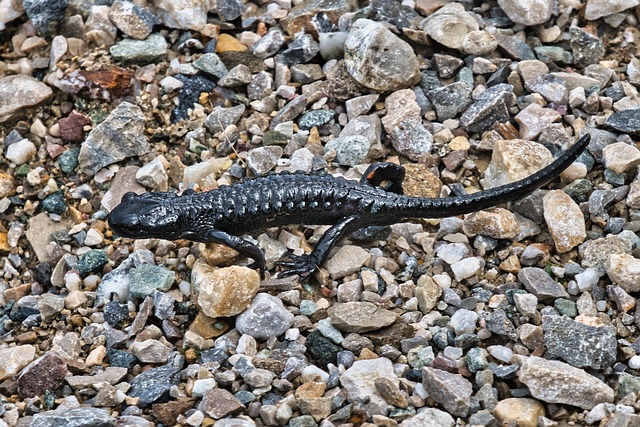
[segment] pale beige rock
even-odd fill
[[[586,227],[583,213],[580,208],[567,193],[561,190],[551,190],[544,196],[543,201],[544,218],[548,228],[553,238],[558,252],[562,253],[567,252],[583,242],[586,237]]]
[[[631,208],[637,209],[640,208],[640,180],[636,179],[630,185],[629,192],[626,199],[626,204]]]
[[[636,292],[640,291],[640,260],[628,254],[622,253],[620,254],[613,254],[609,255],[605,262],[605,270],[612,282],[616,283],[627,292]]]
[[[484,188],[488,189],[507,184],[523,179],[533,174],[548,165],[553,161],[553,157],[548,149],[539,143],[517,139],[512,140],[500,140],[495,144],[491,161],[485,173],[485,181]]]
[[[561,116],[557,111],[549,108],[544,108],[537,104],[531,104],[519,112],[515,117],[516,122],[520,125],[520,138],[527,140],[532,140],[537,138],[545,128],[551,124],[560,120]]]
[[[498,0],[498,4],[513,22],[529,26],[542,24],[548,21],[553,11],[554,0]]]
[[[104,345],[100,345],[91,351],[87,357],[85,361],[86,366],[89,367],[97,366],[101,365],[107,353],[106,347]]]
[[[597,19],[621,12],[627,9],[640,5],[640,0],[588,0],[585,9],[585,18],[588,20],[597,20]]]
[[[217,269],[208,265],[203,260],[197,260],[192,271],[192,284],[198,293],[197,302],[203,313],[212,318],[233,316],[239,314],[248,307],[258,290],[260,282],[259,273],[247,267],[235,266]]]
[[[19,373],[25,367],[35,359],[35,348],[31,345],[22,345],[15,347],[0,349],[0,359],[3,363],[0,363],[0,381],[10,379]]]
[[[420,118],[420,108],[416,100],[415,93],[410,89],[405,89],[393,93],[386,98],[385,103],[387,114],[383,117],[381,121],[387,133],[391,133],[404,120],[410,118]]]
[[[521,365],[517,378],[528,387],[533,397],[544,402],[551,403],[567,404],[589,410],[600,403],[613,402],[615,392],[609,386],[597,378],[589,374],[585,370],[574,367],[566,363],[537,357],[514,356],[513,362]]]
[[[51,88],[45,84],[34,78],[23,74],[0,77],[0,123],[10,119],[17,113],[26,108],[40,104],[50,98],[53,92]]]
[[[603,147],[603,164],[609,169],[617,173],[623,173],[637,166],[640,162],[640,150],[634,146],[623,142],[617,142]]]
[[[502,208],[494,208],[472,213],[466,216],[463,222],[463,232],[468,235],[476,235],[480,234],[497,239],[510,239],[516,237],[519,233],[520,229],[516,218],[514,214],[507,210]]]
[[[143,341],[136,341],[131,347],[133,354],[143,363],[147,363],[162,364],[166,363],[171,353],[171,349],[166,346],[159,341],[154,339],[148,339]]]
[[[467,13],[463,5],[459,3],[448,3],[421,22],[420,28],[436,41],[450,48],[460,50],[463,46],[463,40],[470,32],[479,30],[479,24],[471,15]]]
[[[541,403],[534,399],[526,398],[508,398],[498,402],[492,413],[500,423],[507,423],[515,421],[518,427],[538,427],[538,418],[545,415],[544,407]]]

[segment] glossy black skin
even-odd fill
[[[281,274],[307,276],[324,263],[331,249],[339,239],[361,228],[373,225],[388,225],[412,218],[436,218],[460,215],[480,210],[521,198],[553,180],[580,155],[589,143],[590,137],[586,134],[551,164],[531,176],[516,182],[473,194],[447,198],[417,198],[402,195],[401,183],[404,176],[404,167],[389,163],[379,163],[370,166],[360,182],[334,177],[325,173],[291,173],[271,174],[201,193],[189,190],[180,196],[170,193],[155,192],[142,194],[126,193],[120,204],[111,212],[108,221],[112,230],[123,237],[136,238],[188,239],[193,241],[221,243],[254,260],[252,267],[259,268],[263,277],[265,269],[264,255],[256,245],[238,236],[260,229],[291,224],[332,225],[309,255],[292,257],[292,261],[279,263],[289,269]],[[386,181],[389,185],[384,188],[379,185]]]

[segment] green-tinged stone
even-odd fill
[[[106,253],[101,250],[94,249],[87,252],[83,255],[79,259],[76,267],[81,277],[85,277],[94,272],[100,271],[104,265],[108,264],[108,259]]]
[[[473,373],[487,369],[489,366],[486,356],[485,352],[480,348],[476,347],[470,349],[465,357],[465,360],[467,364],[469,371]]]
[[[342,347],[336,345],[332,341],[325,337],[318,331],[312,331],[308,337],[306,343],[307,350],[311,357],[317,361],[319,366],[324,368],[330,363],[336,364],[337,356],[338,353],[343,350]]]
[[[267,146],[270,145],[277,145],[284,146],[288,144],[289,140],[287,136],[280,132],[276,131],[267,131],[263,136],[263,145]]]
[[[67,174],[72,174],[77,167],[79,163],[78,158],[80,151],[80,147],[76,147],[65,151],[56,159],[62,171]]]
[[[129,271],[129,276],[131,280],[130,288],[130,292],[134,297],[143,298],[152,294],[156,290],[163,291],[168,291],[174,283],[176,276],[174,272],[163,267],[150,264],[144,264]]]
[[[65,202],[64,195],[60,190],[51,194],[44,199],[41,203],[41,207],[44,211],[49,213],[60,214],[64,213],[67,209]]]
[[[569,317],[574,318],[577,316],[577,304],[573,301],[566,299],[558,298],[560,299],[555,300],[554,304],[554,308],[560,312],[560,313]]]
[[[23,164],[17,167],[14,175],[17,177],[22,176],[26,176],[30,171],[31,170],[28,164]]]

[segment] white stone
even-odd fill
[[[8,146],[6,152],[5,157],[15,164],[20,165],[26,163],[36,154],[37,150],[35,144],[25,138]]]

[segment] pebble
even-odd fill
[[[485,184],[486,188],[493,188],[521,180],[531,175],[551,163],[553,159],[551,153],[542,145],[534,142],[517,139],[515,140],[500,140],[495,144],[494,149],[490,163],[485,173]]]
[[[424,127],[419,119],[413,118],[407,118],[399,123],[390,133],[391,141],[394,148],[401,154],[413,161],[418,161],[430,153],[433,147],[433,138],[430,132]]]
[[[518,113],[515,117],[516,122],[520,125],[520,137],[524,140],[532,140],[537,139],[540,134],[551,124],[560,120],[561,116],[557,111],[549,108],[544,108],[537,104],[530,104]]]
[[[215,77],[219,79],[224,77],[228,72],[227,68],[220,58],[216,53],[205,53],[193,62],[194,67],[211,76]]]
[[[635,168],[640,162],[640,150],[633,145],[622,142],[619,142],[605,146],[602,152],[603,155],[602,160],[605,166],[606,167],[618,173],[624,173],[629,170]]]
[[[436,408],[424,407],[417,414],[402,421],[399,425],[401,427],[453,427],[455,424],[454,418],[449,414]]]
[[[477,322],[479,317],[476,312],[465,309],[458,309],[451,317],[450,324],[451,322],[451,327],[457,336],[465,334],[473,334],[475,331]]]
[[[504,423],[514,422],[520,427],[537,427],[539,418],[545,416],[545,410],[543,405],[535,399],[525,398],[508,398],[498,402],[492,413],[499,422]]]
[[[265,340],[274,336],[279,336],[289,329],[293,323],[294,316],[285,308],[281,300],[266,293],[259,293],[255,297],[248,308],[236,317],[236,328],[240,333],[249,335],[259,340]]]
[[[418,279],[414,293],[414,294],[418,301],[418,309],[424,314],[428,314],[436,305],[442,293],[442,289],[427,275],[423,275]]]
[[[637,0],[589,0],[586,5],[585,12],[585,18],[588,20],[595,20],[615,14],[638,5]]]
[[[116,425],[116,420],[110,416],[108,411],[104,409],[88,407],[79,407],[77,408],[70,408],[60,409],[53,411],[45,411],[34,415],[30,426],[37,427],[110,427]]]
[[[548,228],[553,238],[556,248],[559,253],[565,253],[584,242],[586,235],[586,227],[584,217],[580,208],[567,193],[561,190],[551,190],[544,196],[543,201],[544,218]]]
[[[216,420],[229,416],[236,415],[244,410],[245,406],[232,394],[227,390],[220,388],[214,388],[207,391],[204,396],[202,402],[202,410],[208,415]],[[215,425],[219,425],[217,421]]]
[[[333,279],[338,279],[349,275],[359,271],[364,265],[368,263],[371,257],[370,253],[361,247],[352,245],[344,245],[326,262],[325,267]]]
[[[532,26],[541,24],[547,22],[551,16],[554,6],[553,0],[535,0],[531,1],[525,0],[498,0],[498,4],[503,11],[504,11],[511,21],[528,26]]]
[[[127,373],[127,369],[122,367],[116,367],[110,366],[101,371],[97,371],[95,375],[76,375],[65,378],[67,382],[73,389],[80,389],[92,386],[96,384],[106,383],[112,385],[116,384],[122,380]],[[142,374],[139,376],[145,377]]]
[[[283,154],[283,148],[275,145],[260,147],[250,150],[247,157],[247,165],[256,176],[264,175],[274,168]]]
[[[109,18],[117,28],[130,37],[140,40],[145,39],[152,31],[154,26],[161,23],[160,19],[144,8],[132,3],[122,0],[115,0],[112,5],[109,12]]]
[[[179,374],[180,370],[170,365],[149,369],[136,376],[130,383],[131,387],[128,392],[129,396],[139,398],[138,406],[145,408],[158,400],[167,395],[172,386],[177,385],[179,378]]]
[[[627,292],[636,292],[640,291],[640,260],[631,255],[625,253],[615,254],[616,253],[607,256],[604,267],[606,273],[612,282],[617,284]]]
[[[455,281],[461,281],[465,279],[473,277],[484,267],[485,263],[484,259],[480,257],[471,257],[462,260],[452,265],[451,264],[451,269],[454,274]]]
[[[595,377],[590,375],[583,370],[571,366],[563,362],[548,360],[538,357],[530,357],[518,356],[518,362],[521,366],[518,372],[518,379],[528,387],[533,397],[547,403],[556,403],[572,405],[588,410],[592,409],[595,405],[605,402],[612,402],[614,398],[614,392],[610,387]]]
[[[143,264],[135,268],[133,268],[128,272],[130,279],[129,293],[136,298],[144,298],[152,294],[157,290],[165,292],[169,290],[175,281],[176,277],[175,272],[164,267],[150,264]]]
[[[619,236],[611,235],[609,236],[593,240],[589,240],[579,246],[579,252],[582,259],[581,263],[582,267],[594,269],[598,273],[603,275],[606,271],[606,265],[611,255],[626,254],[631,254],[632,247],[630,241]],[[614,261],[622,260],[623,262],[631,261],[631,257],[616,258],[611,259]],[[633,287],[626,290],[635,289],[635,285],[631,285],[625,280],[622,281],[627,284]],[[618,283],[621,287],[626,288],[622,283]],[[609,271],[615,271],[611,267]],[[626,277],[622,273],[621,278]],[[619,270],[623,272],[626,270]]]
[[[399,38],[381,24],[367,19],[360,19],[353,24],[344,44],[345,65],[349,73],[357,82],[366,87],[378,92],[394,91],[415,85],[420,80],[420,73],[417,59],[413,50],[409,44]]]
[[[463,232],[470,236],[481,234],[496,239],[510,239],[515,237],[519,234],[520,230],[517,220],[514,214],[507,210],[502,208],[495,208],[472,213],[466,216],[463,222]]]
[[[378,391],[375,385],[377,379],[384,378],[389,381],[394,388],[399,386],[399,381],[394,371],[392,362],[388,359],[380,357],[375,359],[355,361],[352,366],[340,375],[340,383],[348,393],[348,401],[355,404],[362,404],[371,415],[378,414],[385,415],[390,408],[388,403]]]
[[[555,281],[542,269],[535,267],[526,267],[521,269],[517,276],[519,281],[524,285],[528,292],[530,292],[543,302],[549,302],[554,300],[557,298],[568,298],[569,296],[564,287]]]
[[[438,120],[443,121],[457,117],[460,113],[464,112],[473,101],[471,95],[472,87],[464,81],[459,81],[443,86],[434,88],[426,92],[428,98],[435,109]]]
[[[350,333],[360,333],[377,330],[390,325],[399,317],[393,312],[381,308],[372,303],[368,302],[351,301],[344,303],[337,303],[330,307],[327,312],[331,320],[332,325],[339,330]]]
[[[571,319],[565,316],[542,316],[545,346],[550,354],[563,360],[573,366],[580,368],[591,367],[595,369],[602,369],[612,365],[616,360],[616,336],[615,329],[610,326],[591,326]]]
[[[46,36],[52,35],[65,16],[65,11],[67,6],[67,2],[62,0],[47,1],[43,0],[23,0],[24,11],[32,22],[32,24],[41,35]]]
[[[131,64],[144,65],[161,61],[166,57],[168,45],[164,37],[158,34],[151,34],[143,40],[125,39],[110,47],[110,52],[113,57],[124,64]]]
[[[412,90],[404,89],[395,92],[389,95],[384,103],[388,113],[383,117],[381,121],[385,129],[388,133],[392,133],[402,122],[411,119],[420,120],[420,107],[417,102],[416,95]]]
[[[21,165],[30,161],[35,155],[37,151],[35,144],[29,140],[25,138],[8,146],[6,150],[5,157],[9,160],[17,165]]]
[[[130,349],[140,362],[145,363],[161,364],[166,363],[172,350],[158,340],[152,339],[146,339],[148,340],[134,342]]]
[[[18,378],[18,392],[23,397],[34,397],[42,395],[48,390],[56,390],[61,386],[67,373],[67,364],[59,355],[53,352],[48,352],[34,361],[24,368]]]
[[[456,416],[465,417],[469,414],[473,389],[471,382],[460,375],[451,373],[430,367],[424,367],[422,371],[422,385],[429,395],[432,398],[446,409],[448,413]]]
[[[479,30],[479,26],[476,20],[469,14],[465,10],[464,6],[459,3],[447,3],[434,13],[429,16],[420,23],[420,28],[425,32],[433,39],[439,43],[451,49],[462,50],[465,37],[471,32]]]
[[[92,177],[101,169],[111,164],[130,157],[146,154],[150,149],[149,145],[143,131],[144,121],[142,110],[137,106],[125,101],[118,105],[103,122],[94,127],[82,144],[78,158],[81,172]]]
[[[213,268],[201,259],[195,262],[192,270],[191,283],[198,293],[197,302],[203,313],[212,318],[235,316],[246,309],[258,292],[260,281],[259,274],[255,271],[246,267],[234,266],[222,268]]]
[[[509,117],[509,109],[515,102],[515,97],[512,86],[507,84],[498,84],[488,88],[477,97],[475,101],[462,115],[460,121],[463,128],[469,132],[479,132],[491,129],[495,123],[507,121]]]
[[[35,347],[31,345],[21,345],[15,347],[0,349],[0,359],[4,361],[0,366],[0,380],[5,380],[10,379],[22,371],[27,365],[33,361],[36,353]]]

